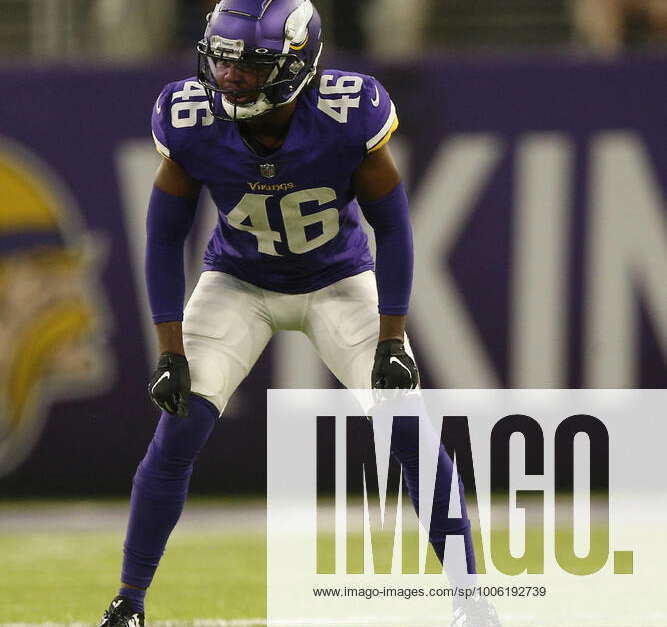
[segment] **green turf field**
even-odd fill
[[[63,520],[62,503],[59,507],[60,518],[51,525],[51,510],[49,506],[33,505],[36,528],[9,529],[2,521],[8,505],[0,505],[0,625],[55,623],[59,625],[74,623],[96,625],[102,612],[116,592],[122,556],[125,504],[119,506],[118,518],[98,524],[97,528],[83,529],[88,523],[75,524],[78,510],[72,509],[71,528]],[[233,524],[216,526],[225,520],[225,504],[214,504],[208,503],[204,507],[220,518],[194,524],[185,519],[173,534],[146,603],[149,622],[177,621],[179,627],[190,624],[195,619],[207,619],[221,625],[226,621],[243,621],[237,625],[263,624],[266,619],[266,543],[262,527],[264,520],[260,504],[244,519],[242,506],[238,506]],[[380,543],[390,544],[392,538],[387,534],[381,534]],[[331,536],[323,535],[320,540],[325,546],[333,541]],[[538,541],[534,533],[529,531],[528,543]],[[559,532],[556,543],[564,541],[566,536]],[[197,513],[197,505],[185,511]],[[594,528],[594,540],[601,531]],[[361,536],[353,540],[360,545]]]
[[[122,534],[118,533],[92,533],[30,533],[6,534],[0,537],[0,552],[4,575],[0,580],[0,623],[92,622],[96,620],[115,593],[121,561]],[[265,541],[262,535],[237,535],[174,533],[147,600],[151,620],[190,620],[194,618],[243,618],[266,617],[265,579]]]
[[[63,513],[63,503],[43,504],[33,502],[25,504],[0,503],[0,625],[15,623],[79,623],[98,624],[101,614],[117,591],[122,555],[126,509],[126,502],[110,505],[114,520],[101,520],[97,528],[81,529],[90,523],[79,523],[73,518],[89,509],[72,503],[72,524]],[[261,529],[265,520],[257,515],[257,503],[250,515],[253,519],[245,532],[238,522],[233,527],[216,524],[218,519],[222,520],[227,502],[195,502],[186,509],[183,524],[178,526],[172,536],[147,600],[151,621],[189,621],[194,618],[227,619],[266,619],[266,542]],[[9,510],[32,513],[35,520],[24,529],[13,529],[2,521]],[[216,506],[222,512],[219,517],[197,522],[197,510],[215,511]],[[236,506],[236,517],[242,520],[242,506]],[[51,529],[49,523],[51,517],[55,520]]]

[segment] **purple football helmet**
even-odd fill
[[[221,0],[210,15],[204,37],[197,45],[199,60],[198,79],[206,91],[212,113],[219,119],[232,121],[257,117],[293,101],[315,75],[322,48],[320,16],[309,0]],[[231,83],[223,88],[219,79],[221,73],[232,67],[239,73],[255,72],[254,86],[243,89]]]

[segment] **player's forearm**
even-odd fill
[[[173,196],[154,187],[148,209],[147,224],[147,238],[145,267],[146,285],[154,323],[158,324],[178,321],[182,320],[183,314],[185,283],[183,251],[185,240],[193,222],[196,208],[196,200]]]
[[[155,325],[156,331],[158,336],[159,348],[160,353],[170,352],[184,355],[185,353],[183,344],[182,325],[181,321],[173,321],[171,322],[160,323]]]
[[[391,339],[404,340],[405,328],[407,317],[406,315],[389,315],[381,314],[380,319],[379,342]]]
[[[404,318],[408,311],[413,275],[413,245],[407,198],[403,185],[399,184],[389,195],[372,202],[362,203],[361,207],[367,220],[374,230],[376,243],[376,276],[380,314],[389,318],[402,318],[403,327],[398,322],[381,324],[381,328],[389,327],[391,333],[398,329],[401,333],[404,329]]]

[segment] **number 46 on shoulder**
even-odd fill
[[[317,107],[323,112],[341,124],[348,122],[348,113],[350,108],[359,108],[360,104],[360,95],[354,96],[352,94],[359,94],[363,85],[363,79],[358,76],[341,76],[334,83],[334,76],[330,74],[324,74],[321,79],[319,94],[328,96],[335,95],[341,95],[337,98],[333,97],[327,98],[319,97]]]

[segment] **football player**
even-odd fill
[[[397,111],[386,90],[375,78],[358,73],[317,69],[322,48],[320,18],[310,0],[221,0],[209,16],[205,34],[198,45],[199,75],[167,85],[157,99],[152,116],[153,137],[162,158],[147,212],[146,281],[161,353],[148,393],[163,412],[154,436],[134,478],[120,592],[102,618],[104,627],[143,626],[145,594],[185,502],[193,464],[235,389],[248,373],[277,329],[299,330],[306,334],[330,370],[347,388],[417,388],[420,377],[404,332],[414,263],[407,197],[387,144],[398,125]],[[193,221],[201,186],[208,187],[220,216],[205,253],[204,271],[184,312],[183,245]],[[452,464],[441,446],[435,502],[429,536],[438,558],[443,559],[446,534],[464,536],[467,562],[465,573],[447,572],[455,582],[475,567],[468,516],[454,524],[446,517]],[[415,423],[396,420],[393,429],[392,452],[402,465],[408,486],[418,486],[418,436]],[[497,624],[485,602],[476,600],[458,608],[457,627],[471,626],[468,616],[485,615],[473,627]],[[360,223],[359,208],[376,234],[375,265]],[[419,496],[413,488],[411,496],[417,506]]]

